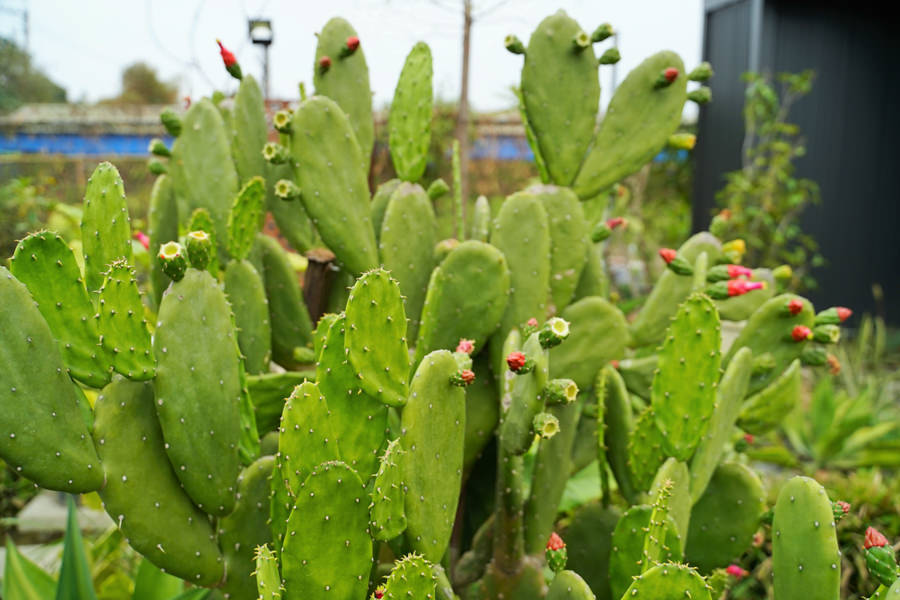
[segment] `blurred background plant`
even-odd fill
[[[726,174],[726,184],[716,196],[722,210],[713,220],[711,230],[723,239],[744,238],[747,244],[746,263],[772,268],[784,264],[794,266],[793,279],[788,287],[794,290],[812,289],[816,285],[809,271],[823,263],[816,241],[801,229],[799,219],[804,210],[820,201],[819,188],[815,181],[794,176],[795,160],[805,155],[806,149],[798,127],[787,121],[792,106],[812,89],[814,73],[809,70],[798,73],[782,73],[777,76],[778,85],[773,84],[769,76],[752,72],[745,73],[743,78],[747,83],[744,112],[745,134],[741,169]]]

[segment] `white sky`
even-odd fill
[[[261,77],[261,53],[247,39],[247,17],[263,16],[273,20],[274,42],[270,51],[270,78],[273,97],[296,98],[298,81],[306,81],[309,90],[316,42],[314,34],[332,15],[344,16],[357,30],[367,57],[376,108],[390,102],[405,56],[416,41],[423,40],[430,44],[435,60],[434,86],[437,96],[448,99],[458,96],[461,65],[462,0],[0,0],[0,33],[22,42],[21,17],[13,11],[28,7],[30,23],[30,48],[38,65],[68,90],[70,100],[93,101],[118,94],[122,68],[141,59],[157,68],[163,79],[178,79],[181,93],[193,96],[208,95],[214,88],[230,91],[236,86],[222,68],[214,38],[218,37],[235,52],[245,72]],[[622,58],[618,66],[619,80],[645,57],[663,48],[678,51],[689,70],[700,61],[702,29],[702,0],[474,0],[477,13],[500,3],[500,7],[477,19],[473,28],[470,99],[475,110],[495,110],[513,105],[509,87],[518,83],[522,59],[504,50],[503,37],[512,32],[525,41],[541,19],[562,7],[589,33],[601,22],[611,22],[620,35],[618,43]],[[612,68],[602,68],[603,104],[608,102]]]

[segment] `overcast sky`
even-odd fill
[[[235,86],[222,67],[214,40],[218,37],[235,52],[245,71],[261,77],[261,51],[248,42],[247,17],[263,16],[273,20],[274,40],[270,53],[270,78],[273,97],[296,98],[298,81],[310,84],[316,42],[314,34],[331,16],[342,15],[356,27],[367,57],[376,108],[390,102],[405,56],[416,41],[426,40],[434,54],[434,86],[437,96],[448,99],[458,96],[461,66],[462,0],[0,0],[0,34],[23,42],[22,18],[10,10],[29,9],[30,48],[38,65],[68,90],[70,100],[93,101],[119,93],[121,70],[135,61],[145,61],[157,68],[163,79],[177,80],[182,95],[208,95],[214,88],[232,92]],[[663,48],[678,51],[689,70],[700,61],[703,0],[474,0],[477,17],[473,28],[470,99],[475,109],[485,111],[509,107],[513,103],[509,88],[518,82],[523,58],[504,51],[503,37],[512,32],[525,41],[542,18],[562,7],[589,33],[600,23],[610,22],[619,33],[619,79],[645,57]],[[602,68],[603,104],[607,103],[613,69]]]

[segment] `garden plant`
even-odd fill
[[[803,296],[776,293],[772,271],[741,266],[745,244],[703,233],[659,254],[667,267],[638,313],[629,320],[609,298],[602,244],[625,222],[605,218],[612,188],[669,144],[691,146],[693,137],[676,134],[685,101],[708,102],[709,64],[687,71],[676,53],[664,51],[647,58],[619,85],[598,128],[599,69],[619,59],[616,48],[594,51],[613,31],[607,23],[588,33],[562,11],[544,19],[526,44],[510,35],[505,48],[524,57],[519,107],[542,181],[507,197],[495,215],[481,199],[451,239],[438,239],[433,203],[444,197],[462,214],[458,167],[452,184],[423,181],[433,107],[431,49],[423,42],[413,46],[398,81],[388,123],[391,158],[398,176],[370,194],[367,178],[375,132],[364,44],[344,19],[331,19],[318,35],[313,94],[274,116],[272,142],[260,89],[220,42],[223,64],[241,83],[231,103],[219,96],[195,101],[183,115],[167,110],[161,118],[175,143],[151,143],[156,180],[149,220],[149,246],[156,256],[148,292],[137,285],[125,191],[115,167],[103,162],[88,181],[83,207],[81,257],[53,231],[34,232],[19,242],[8,269],[0,267],[0,458],[41,487],[73,493],[97,492],[128,544],[161,571],[230,599],[428,598],[443,599],[719,598],[745,574],[735,563],[761,530],[772,540],[775,600],[838,600],[842,570],[834,522],[853,508],[829,498],[820,484],[804,476],[786,482],[772,508],[740,442],[745,433],[763,434],[778,427],[797,402],[802,369],[827,366],[848,308],[816,310]],[[267,212],[298,253],[326,246],[336,257],[330,285],[320,284],[326,314],[310,314],[286,248],[260,231]],[[883,599],[900,593],[896,564],[889,541],[873,529],[866,534],[866,557]],[[571,475],[590,467],[597,473],[599,498],[560,522],[559,507]],[[723,348],[721,321],[744,322],[738,338]],[[21,590],[34,570],[16,568]]]

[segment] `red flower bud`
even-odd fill
[[[679,69],[672,67],[670,67],[666,69],[665,68],[664,73],[665,79],[670,83],[675,81],[679,75]]]
[[[220,49],[220,53],[224,64],[226,68],[230,67],[237,63],[237,61],[233,53],[224,47],[221,41],[217,39],[216,41]]]
[[[614,369],[619,369],[619,360],[614,359],[610,361],[610,363]]]
[[[660,257],[668,264],[672,262],[677,256],[677,252],[673,249],[667,248],[663,248],[659,250]]]
[[[740,277],[748,277],[748,278],[752,276],[752,269],[740,265],[730,264],[727,266],[728,276],[733,279]]]
[[[346,41],[346,47],[351,53],[356,51],[359,46],[360,42],[358,36],[349,36]]]
[[[755,439],[753,435],[749,433],[745,433],[743,439],[744,439],[746,443],[751,445],[754,443]]]
[[[460,372],[460,376],[463,382],[467,385],[471,383],[475,380],[475,373],[471,370],[467,369]]]
[[[888,541],[886,537],[878,531],[872,527],[868,527],[865,534],[864,548],[868,549],[872,547],[882,547],[887,545]]]
[[[788,310],[791,315],[796,315],[803,311],[803,301],[797,298],[793,298],[795,299],[790,300],[787,306]]]
[[[374,597],[376,600],[380,600],[384,598],[384,589],[379,587],[374,592]]]
[[[844,307],[837,307],[837,313],[839,318],[841,322],[843,322],[850,317],[853,313],[851,309]]]
[[[555,551],[560,549],[565,548],[565,544],[561,537],[555,532],[552,532],[549,539],[547,543],[546,549]]]
[[[800,342],[806,340],[811,339],[813,336],[812,332],[809,327],[801,325],[797,325],[792,329],[791,334],[792,339],[796,342]]]
[[[731,564],[726,568],[726,572],[730,575],[734,577],[739,579],[744,577],[748,575],[748,571],[735,564]]]
[[[456,352],[467,354],[471,354],[474,349],[474,341],[466,339],[460,339],[460,340],[456,349]]]
[[[626,220],[621,217],[616,217],[606,221],[606,225],[611,229],[614,229],[620,226],[624,226],[626,224]]]
[[[506,359],[508,366],[511,371],[516,372],[523,368],[526,363],[526,357],[522,352],[514,351],[509,354]]]
[[[851,506],[850,504],[844,501],[837,501],[836,503],[841,509],[844,514],[846,514],[850,512]]]
[[[149,249],[149,245],[150,241],[149,237],[141,231],[137,231],[133,233],[133,238],[139,242],[145,249]]]
[[[766,284],[763,282],[755,282],[739,279],[732,279],[727,282],[728,292],[728,296],[739,296],[757,289],[764,289]]]
[[[318,62],[318,66],[321,73],[328,71],[331,66],[331,60],[329,56],[323,55]]]
[[[532,317],[526,323],[528,327],[537,327],[538,323],[537,319]]]

